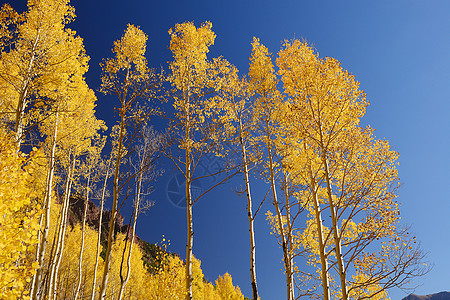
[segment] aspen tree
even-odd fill
[[[186,290],[185,287],[185,268],[182,261],[179,257],[171,255],[161,251],[160,255],[164,255],[161,266],[151,275],[146,285],[146,290],[148,290],[147,298],[153,300],[166,299],[174,299],[181,300],[185,299]]]
[[[132,223],[128,227],[124,249],[119,273],[120,279],[120,287],[118,300],[122,300],[124,296],[124,291],[130,277],[132,265],[131,264],[131,259],[134,242],[136,235],[136,225],[138,216],[143,212],[149,209],[152,204],[151,202],[143,202],[144,190],[144,186],[157,177],[157,172],[154,166],[157,153],[160,147],[160,139],[152,128],[144,127],[142,130],[141,142],[136,147],[135,153],[136,153],[135,177],[137,177],[135,181],[135,198],[132,219]],[[129,242],[129,248],[126,260],[126,273],[124,277],[122,273],[124,267],[125,251]]]
[[[114,54],[114,58],[105,60],[101,65],[103,72],[101,90],[104,94],[109,94],[116,95],[120,103],[119,114],[120,118],[117,142],[117,154],[114,169],[113,194],[113,203],[109,228],[105,261],[100,292],[100,298],[105,300],[111,265],[111,258],[114,229],[118,211],[118,202],[120,185],[119,181],[121,164],[126,152],[127,145],[125,140],[126,126],[132,111],[132,106],[136,104],[140,100],[144,100],[153,98],[159,83],[159,78],[147,66],[147,61],[144,55],[146,48],[147,36],[137,27],[133,25],[128,25],[122,38],[114,43],[114,47],[112,50]]]
[[[44,258],[46,251],[47,241],[50,224],[50,216],[52,199],[53,187],[53,181],[55,165],[56,155],[57,136],[58,134],[58,119],[59,115],[56,112],[55,119],[53,129],[53,133],[51,137],[50,152],[47,170],[44,200],[44,204],[43,207],[44,211],[44,215],[42,216],[41,224],[44,227],[39,229],[41,230],[39,244],[37,250],[37,260],[39,267],[36,272],[33,278],[31,289],[31,296],[33,300],[38,298],[38,293],[42,286],[43,281],[42,281]]]
[[[75,167],[78,160],[78,156],[72,148],[67,153],[67,158],[63,164],[67,172],[64,184],[64,189],[63,200],[60,212],[54,238],[55,251],[51,255],[48,267],[49,270],[46,285],[42,296],[48,297],[50,299],[56,299],[58,290],[58,281],[61,262],[66,246],[65,241],[67,234],[68,217],[70,208],[70,200],[72,193],[72,185],[76,179],[74,173],[76,173]]]
[[[14,17],[15,13],[10,13],[6,18],[17,20],[16,31],[9,43],[3,50],[0,57],[0,84],[6,89],[2,112],[10,115],[10,120],[14,122],[14,130],[16,134],[17,150],[25,138],[26,127],[31,120],[28,108],[33,109],[30,105],[38,104],[48,98],[57,100],[57,95],[53,92],[58,90],[58,86],[64,85],[75,73],[86,72],[88,59],[85,55],[81,37],[75,37],[75,32],[65,27],[75,18],[74,9],[69,4],[69,0],[29,0],[28,5],[28,10],[18,18]],[[36,118],[39,123],[41,118]]]
[[[81,224],[77,222],[66,231],[65,245],[58,274],[57,283],[58,289],[54,297],[57,299],[75,299],[75,294],[78,283],[78,267],[79,259],[78,255],[74,255],[73,249],[79,249],[82,242],[80,238],[82,231]],[[90,297],[90,283],[92,279],[93,273],[92,267],[95,259],[95,247],[96,231],[88,226],[85,227],[85,245],[82,269],[83,277],[78,299]],[[56,223],[52,223],[52,235]],[[81,200],[80,194],[76,196]]]
[[[57,1],[42,1],[28,1],[28,10],[20,16],[7,6],[3,6],[1,17],[2,30],[5,34],[2,39],[0,62],[0,82],[2,93],[1,113],[7,123],[12,122],[16,137],[16,149],[19,150],[29,127],[44,120],[49,121],[48,114],[41,115],[43,105],[55,107],[60,98],[59,91],[65,87],[70,79],[86,72],[88,58],[85,54],[81,38],[75,36],[75,32],[65,28],[75,17],[72,7],[65,0]],[[37,249],[37,259],[40,265],[33,279],[32,290],[32,297],[37,291],[34,287],[42,284],[42,263],[46,249],[47,235],[49,223],[49,215],[53,185],[53,177],[55,163],[56,137],[58,133],[58,117],[57,109],[50,109],[56,117],[52,118],[53,123],[50,127],[54,130],[47,131],[49,143],[49,156],[46,191],[43,201],[44,213],[42,220],[43,227],[39,245]]]
[[[0,52],[6,51],[14,42],[14,41],[17,36],[17,26],[21,23],[23,16],[16,12],[9,4],[6,3],[1,6],[0,12]]]
[[[309,128],[301,132],[311,138],[313,147],[319,146],[316,153],[320,156],[320,166],[323,176],[322,184],[326,187],[328,203],[330,207],[334,247],[343,299],[347,299],[347,285],[342,253],[342,243],[340,239],[335,206],[333,202],[328,165],[328,145],[339,138],[339,133],[357,124],[366,106],[364,94],[358,90],[358,85],[350,86],[353,82],[351,77],[344,78],[340,81],[337,80],[341,73],[337,64],[331,65],[332,61],[327,61],[331,63],[327,66],[322,65],[317,58],[308,47],[303,47],[299,41],[294,41],[291,48],[291,43],[285,42],[285,51],[280,51],[279,63],[283,81],[288,94],[295,100],[300,99],[304,104],[301,118],[306,121],[300,125]],[[322,268],[326,268],[322,259]],[[294,80],[301,77],[301,82]],[[314,78],[323,82],[315,82]],[[323,283],[325,294],[325,281]],[[296,57],[294,53],[300,53]],[[315,208],[316,214],[319,209]],[[337,75],[332,79],[332,75]]]
[[[59,221],[60,221],[57,225],[54,240],[55,238],[54,244],[56,248],[54,254],[49,262],[48,270],[49,270],[47,281],[44,281],[45,286],[38,296],[39,298],[46,297],[53,300],[56,295],[58,274],[64,250],[67,225],[67,220],[69,208],[69,202],[71,194],[73,181],[73,174],[75,170],[76,157],[72,151],[69,151],[66,158],[65,166],[67,173],[64,185],[64,192],[63,201],[60,212]]]
[[[304,232],[303,236],[298,238],[301,240],[313,236],[317,238],[317,244],[312,251],[320,256],[322,295],[324,299],[330,299],[330,287],[328,271],[329,267],[327,250],[328,238],[326,235],[327,229],[323,224],[322,211],[321,205],[325,204],[321,200],[321,181],[320,170],[317,169],[317,165],[311,145],[306,141],[299,143],[304,137],[304,131],[295,131],[295,134],[287,128],[294,127],[297,120],[288,113],[282,111],[291,111],[290,101],[295,103],[296,99],[291,93],[286,94],[294,98],[289,100],[279,107],[279,111],[278,120],[280,124],[280,132],[285,132],[278,139],[279,145],[278,147],[283,150],[283,156],[288,169],[292,176],[292,179],[296,184],[307,188],[297,193],[297,197],[302,206],[310,211],[310,215],[314,217],[316,228]],[[296,56],[292,54],[280,51],[277,62],[283,81],[288,81],[284,75],[286,62]],[[312,53],[304,51],[302,59],[294,61],[299,64],[297,67],[307,69],[307,64],[303,64],[303,60],[311,59]],[[302,116],[300,110],[298,116]],[[306,80],[303,84],[307,85]]]
[[[252,53],[250,58],[249,79],[249,92],[255,99],[254,119],[258,120],[256,129],[259,136],[259,146],[260,152],[266,151],[267,159],[264,163],[264,166],[267,170],[267,175],[270,187],[273,202],[276,212],[276,220],[280,235],[286,279],[287,291],[287,300],[294,300],[294,285],[289,247],[290,242],[283,227],[283,218],[276,190],[276,178],[277,166],[274,160],[277,150],[274,142],[276,130],[276,119],[275,114],[277,109],[281,104],[281,95],[277,88],[278,80],[276,76],[270,54],[265,46],[260,43],[259,39],[254,38],[252,44]]]
[[[80,291],[82,280],[82,266],[83,258],[85,243],[86,221],[86,217],[89,204],[89,196],[91,181],[91,166],[89,166],[87,172],[86,193],[85,197],[82,221],[81,238],[81,244],[78,265],[78,281],[75,293],[75,299],[78,299],[78,296]]]
[[[130,262],[131,264],[129,281],[125,288],[124,293],[125,298],[138,299],[149,299],[145,296],[147,291],[143,288],[148,277],[147,271],[142,262],[142,253],[139,247],[133,247],[131,254]],[[110,283],[108,286],[106,293],[106,299],[117,299],[120,291],[121,280],[119,275],[122,262],[122,257],[124,246],[127,253],[130,249],[130,244],[125,245],[127,237],[122,233],[118,233],[113,245],[111,266]]]
[[[89,205],[89,199],[90,193],[93,188],[93,184],[96,180],[95,175],[96,167],[101,159],[100,155],[102,150],[104,146],[105,139],[98,137],[92,141],[92,146],[88,148],[86,153],[85,164],[80,168],[80,172],[86,179],[85,191],[84,204],[83,216],[81,221],[82,225],[81,234],[81,243],[78,266],[78,282],[75,294],[75,299],[78,299],[78,295],[81,287],[82,281],[82,272],[83,254],[85,246],[86,228],[86,218],[87,212]],[[100,223],[99,230],[101,225]]]
[[[111,153],[111,155],[108,159],[101,162],[100,170],[105,173],[100,175],[104,176],[103,183],[100,198],[100,206],[99,219],[98,223],[99,225],[97,234],[96,249],[95,259],[94,272],[92,283],[91,300],[95,299],[97,283],[97,274],[99,262],[100,254],[103,219],[104,205],[107,189],[107,185],[111,170],[112,163],[116,154],[116,149],[114,141],[116,141],[114,133],[117,127],[115,126],[112,131],[113,132],[112,136],[113,142]]]
[[[146,299],[157,300],[181,300],[185,299],[185,283],[183,262],[178,256],[162,251],[161,253],[162,263],[149,278],[146,284],[145,288],[147,292]],[[193,277],[194,281],[193,288],[193,295],[194,299],[214,300],[230,299],[243,300],[244,298],[240,289],[238,286],[233,286],[231,276],[227,273],[217,279],[215,286],[206,281],[201,266],[201,261],[193,257]]]
[[[244,298],[239,287],[234,287],[232,281],[231,275],[227,273],[226,272],[223,276],[219,276],[219,277],[215,282],[216,286],[216,290],[221,300],[243,300]]]
[[[101,248],[102,233],[103,221],[104,205],[105,199],[107,195],[107,186],[108,180],[111,176],[111,172],[113,167],[113,164],[117,157],[119,128],[116,124],[112,129],[110,136],[112,149],[111,149],[109,158],[101,161],[100,169],[101,173],[100,177],[103,176],[103,183],[100,196],[100,202],[99,223],[98,221],[99,226],[97,234],[96,249],[95,260],[94,273],[92,283],[92,287],[91,300],[95,299],[97,283],[97,274],[99,263]]]
[[[282,139],[289,144],[279,145],[278,148],[283,150],[283,162],[288,170],[292,181],[297,190],[293,193],[298,200],[298,211],[299,213],[306,209],[309,213],[310,219],[307,220],[306,227],[303,231],[291,232],[291,239],[293,247],[288,250],[295,252],[295,256],[305,256],[309,264],[316,266],[317,262],[316,256],[319,256],[320,266],[320,276],[319,281],[321,282],[323,299],[331,299],[330,291],[330,282],[328,273],[329,269],[328,257],[329,253],[326,248],[330,246],[329,232],[328,228],[323,224],[323,219],[322,215],[323,211],[323,189],[320,185],[320,176],[313,159],[311,159],[310,148],[305,144],[296,144],[293,139],[293,133],[287,132]],[[316,276],[306,271],[297,271],[306,284],[309,278]],[[317,287],[313,287],[301,288],[299,295],[311,295]],[[268,215],[275,232],[280,232],[272,215]],[[298,215],[294,215],[292,219],[294,222]],[[287,117],[283,122],[291,122]],[[283,130],[287,129],[282,125]],[[294,223],[291,220],[291,227]]]
[[[192,197],[191,186],[193,180],[199,180],[200,176],[194,176],[196,168],[203,157],[216,149],[219,136],[219,121],[218,115],[221,110],[221,103],[213,96],[226,82],[227,75],[231,70],[231,65],[223,59],[208,60],[207,55],[210,46],[214,44],[215,36],[210,22],[205,22],[197,29],[193,23],[189,23],[177,24],[169,32],[171,39],[170,43],[173,59],[169,66],[171,73],[168,78],[174,88],[173,94],[175,117],[171,125],[171,138],[166,154],[174,163],[185,179],[185,185],[187,220],[186,271],[186,300],[192,300],[192,290],[193,224],[192,209],[193,205],[203,194],[225,181],[227,177],[198,197]],[[175,144],[184,151],[184,155],[179,157],[173,153],[171,147]],[[204,174],[203,177],[219,174],[221,170],[214,174]]]
[[[248,82],[244,79],[239,79],[236,68],[228,75],[228,84],[224,85],[219,94],[225,103],[225,114],[223,115],[224,133],[226,139],[236,139],[240,147],[240,151],[242,158],[242,171],[244,175],[245,190],[247,201],[247,212],[249,224],[250,246],[250,267],[251,281],[253,300],[257,300],[259,298],[257,286],[256,273],[256,248],[254,234],[254,217],[252,207],[252,200],[250,188],[250,160],[247,153],[251,135],[251,116],[253,107],[247,92],[248,90]]]
[[[283,117],[282,111],[283,103],[275,109],[273,117],[277,125],[272,128],[274,137],[273,145],[276,150],[274,157],[274,163],[278,179],[279,187],[282,191],[280,205],[281,218],[277,216],[275,218],[269,211],[266,215],[272,226],[272,233],[276,235],[279,245],[283,246],[281,237],[283,232],[286,241],[287,263],[290,276],[288,280],[291,286],[292,292],[292,297],[294,297],[294,288],[296,284],[294,278],[295,273],[302,273],[295,265],[294,257],[304,253],[298,251],[298,243],[295,242],[294,238],[298,233],[298,229],[295,224],[299,218],[303,215],[305,208],[296,201],[292,201],[292,197],[296,194],[301,187],[296,182],[293,177],[292,170],[289,159],[290,154],[290,150],[289,146],[285,144],[285,140],[290,138],[282,124],[287,121]],[[296,296],[301,298],[301,295]],[[280,223],[282,227],[279,227]]]
[[[137,180],[136,193],[134,204],[132,219],[132,226],[130,223],[129,228],[131,225],[131,237],[129,237],[130,233],[130,229],[127,230],[127,234],[125,238],[125,243],[122,255],[122,258],[119,271],[120,281],[120,287],[119,291],[118,300],[122,300],[124,296],[124,291],[130,277],[131,269],[132,268],[131,263],[131,256],[133,248],[135,236],[135,228],[140,208],[140,201],[142,186],[142,179],[143,175],[140,173]],[[122,273],[124,267],[124,261],[128,244],[129,244],[128,248],[128,254],[126,260],[126,272],[124,277]]]
[[[51,161],[53,164],[53,168],[49,168],[49,173],[53,172],[56,156],[59,155],[59,161],[64,162],[63,169],[67,170],[67,176],[66,183],[64,187],[64,201],[61,210],[59,233],[55,235],[55,250],[51,258],[49,267],[50,271],[45,289],[38,288],[43,286],[43,281],[38,276],[33,289],[34,298],[42,296],[42,292],[46,292],[50,293],[54,292],[54,284],[57,277],[58,267],[64,245],[64,236],[70,196],[75,160],[86,151],[90,145],[92,139],[97,133],[97,131],[104,128],[103,122],[96,119],[94,112],[96,98],[93,91],[89,89],[81,76],[74,76],[66,88],[59,90],[60,98],[55,109],[57,114],[54,114],[50,111],[46,122],[40,123],[40,129],[43,134],[48,136],[47,132],[55,131],[52,140]],[[50,224],[49,216],[52,186],[49,182],[47,186],[46,211],[46,222]],[[42,236],[41,244],[47,243],[48,225],[45,225],[47,229]],[[45,256],[45,246],[40,249],[41,258]],[[46,181],[51,182],[51,177]]]
[[[46,188],[44,203],[45,214],[39,250],[38,261],[41,267],[37,271],[32,289],[33,300],[41,296],[43,284],[42,275],[43,269],[43,261],[46,251],[47,240],[50,223],[50,216],[53,188],[53,179],[58,150],[65,149],[67,150],[76,146],[79,151],[83,152],[87,143],[92,135],[103,126],[101,121],[97,120],[94,115],[95,101],[96,99],[93,91],[88,88],[80,74],[78,76],[74,76],[67,86],[59,88],[59,99],[47,113],[46,121],[39,124],[43,136],[47,136],[47,145],[50,145],[49,154],[49,158]],[[51,274],[54,274],[55,265],[51,265],[52,270]],[[67,213],[67,209],[63,209],[63,213]],[[71,162],[65,165],[70,166]]]
[[[296,40],[285,43],[277,61],[286,93],[291,98],[284,108],[286,121],[283,125],[289,136],[291,147],[291,168],[300,182],[312,196],[313,206],[303,199],[303,203],[314,207],[311,211],[311,216],[315,215],[308,224],[314,226],[312,237],[319,240],[322,284],[324,295],[328,293],[328,278],[333,270],[337,271],[336,277],[340,287],[336,292],[337,298],[350,299],[357,296],[361,289],[373,291],[363,297],[381,296],[387,288],[403,283],[404,279],[423,274],[423,270],[416,267],[421,255],[417,248],[404,248],[400,243],[399,216],[398,205],[395,200],[399,180],[396,168],[398,154],[391,150],[388,142],[374,139],[372,128],[360,128],[359,122],[368,104],[364,92],[359,89],[359,84],[352,75],[342,68],[339,62],[331,57],[322,59],[305,43]],[[325,205],[331,216],[326,222],[330,227],[329,231],[322,223],[320,204]],[[388,266],[386,257],[395,253],[402,257],[411,257],[411,260],[402,260]],[[382,249],[379,253],[369,250],[369,245],[373,246],[380,239]],[[353,280],[350,279],[350,273],[354,274]]]
[[[64,204],[65,208],[61,220],[62,221],[57,246],[61,249],[56,259],[57,263],[51,267],[54,268],[54,279],[56,284],[58,270],[61,258],[62,250],[64,247],[64,238],[67,225],[67,216],[69,208],[69,201],[71,193],[72,180],[79,177],[75,165],[78,159],[91,149],[92,140],[96,137],[98,130],[105,129],[102,121],[97,120],[94,114],[95,102],[96,98],[92,90],[91,91],[83,81],[77,83],[77,94],[73,96],[65,104],[61,113],[60,137],[58,144],[62,155],[68,155],[66,164],[68,172],[68,179],[70,182],[65,184],[64,199]],[[50,280],[50,286],[54,286],[54,294],[57,288]],[[49,293],[53,292],[50,288]]]

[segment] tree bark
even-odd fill
[[[130,246],[127,259],[127,272],[125,278],[122,277],[122,272],[123,258],[120,269],[120,273],[121,284],[119,292],[118,300],[122,300],[124,295],[124,291],[127,284],[129,280],[131,271],[131,258],[134,242],[136,225],[139,212],[140,200],[140,196],[142,184],[142,176],[143,178],[142,170],[140,170],[137,189],[136,194],[136,198],[133,216],[132,233],[131,237]],[[125,244],[125,251],[126,249],[126,242]],[[127,237],[128,240],[128,234]]]
[[[99,224],[98,233],[97,245],[96,258],[94,269],[94,275],[92,289],[91,300],[95,299],[96,290],[95,292],[96,287],[97,271],[99,259],[100,249],[101,244],[102,222],[103,213],[104,207],[104,202],[106,190],[107,182],[109,175],[109,165],[108,165],[106,174],[102,191],[101,201],[100,208]]]
[[[73,174],[75,167],[76,157],[69,152],[69,157],[72,156],[72,161],[70,161],[69,166],[66,185],[64,195],[64,209],[63,214],[61,218],[61,226],[59,230],[57,245],[57,249],[55,255],[55,262],[52,266],[52,271],[50,275],[50,280],[49,282],[50,286],[48,295],[49,299],[57,299],[57,294],[58,290],[57,286],[58,282],[58,275],[62,257],[63,256],[65,241],[65,234],[67,226],[67,220],[70,201],[71,190]]]
[[[24,114],[26,107],[27,103],[26,99],[28,95],[29,85],[32,79],[33,74],[34,61],[36,58],[35,54],[36,50],[37,44],[40,38],[40,33],[39,35],[40,30],[39,29],[31,50],[32,54],[30,59],[23,83],[23,84],[19,93],[19,97],[16,112],[15,121],[16,147],[17,151],[21,150],[20,149],[23,138],[23,122]]]
[[[38,259],[39,267],[36,271],[34,285],[31,292],[32,299],[36,300],[40,297],[39,293],[42,286],[42,279],[44,258],[46,250],[49,229],[50,225],[52,194],[53,184],[53,180],[55,164],[55,157],[57,140],[58,118],[58,113],[57,111],[56,116],[51,149],[49,165],[47,174],[46,191],[44,203],[45,213],[45,227],[43,228],[41,237],[38,248],[39,248],[39,252]]]
[[[284,189],[285,199],[286,215],[287,233],[287,237],[286,242],[287,240],[288,263],[290,272],[290,276],[288,280],[288,284],[290,285],[291,299],[295,299],[294,287],[293,266],[294,265],[293,258],[293,251],[292,246],[293,242],[292,233],[292,226],[290,217],[290,208],[288,184],[289,178],[289,174],[283,170],[284,180]]]
[[[125,113],[123,110],[121,113],[121,119],[119,135],[118,151],[116,160],[114,177],[113,186],[113,205],[111,213],[111,219],[109,225],[108,241],[103,274],[100,292],[100,299],[106,299],[106,290],[108,282],[111,265],[111,258],[112,246],[114,231],[115,223],[117,215],[117,211],[119,191],[119,177],[120,167],[122,156],[122,148],[124,136],[125,122]]]
[[[79,256],[78,269],[78,282],[75,294],[75,300],[78,299],[79,292],[81,287],[82,275],[82,267],[83,255],[85,239],[86,222],[86,218],[89,201],[89,196],[90,176],[90,172],[91,174],[90,167],[89,168],[87,181],[86,188],[86,194],[84,206],[84,210],[82,222],[82,235],[80,252]]]
[[[281,210],[280,210],[276,191],[276,187],[274,171],[274,167],[272,153],[272,142],[270,139],[271,134],[269,126],[268,116],[266,116],[266,129],[267,139],[266,143],[268,152],[269,163],[270,181],[271,188],[273,200],[274,205],[276,210],[278,226],[280,230],[280,235],[282,243],[283,257],[286,276],[287,298],[289,300],[293,300],[292,295],[290,280],[292,271],[290,268],[290,262],[288,254],[287,244],[283,226]]]
[[[65,208],[65,201],[63,200],[58,216],[55,223],[55,231],[54,233],[52,245],[49,256],[47,269],[46,272],[46,277],[47,275],[49,279],[50,278],[54,271],[54,267],[53,267],[56,262],[56,255],[59,232],[62,227],[61,225],[64,214]],[[44,295],[49,295],[49,290],[51,287],[51,280],[47,279],[45,283]]]
[[[253,300],[258,300],[259,297],[257,289],[256,270],[255,246],[254,229],[254,221],[252,209],[252,201],[251,197],[249,177],[248,164],[246,152],[246,148],[243,139],[243,133],[242,122],[239,118],[239,139],[241,147],[242,158],[243,162],[244,176],[246,189],[247,203],[247,211],[249,223],[250,247],[250,263],[251,281]]]
[[[331,187],[331,183],[330,179],[329,174],[328,164],[325,152],[326,151],[322,150],[322,162],[324,169],[325,173],[325,177],[327,188],[327,195],[330,207],[332,222],[332,228],[334,240],[336,256],[339,272],[340,281],[342,294],[342,300],[347,300],[348,296],[346,282],[346,273],[344,268],[343,257],[342,259],[341,241],[339,235],[338,221],[337,219],[336,212],[335,203],[333,203]]]
[[[328,264],[327,259],[325,255],[325,249],[323,233],[323,226],[322,222],[320,206],[317,195],[316,188],[317,185],[315,181],[312,173],[311,166],[309,166],[310,187],[313,198],[315,216],[316,220],[318,236],[319,244],[319,252],[321,264],[321,279],[322,283],[323,293],[324,300],[328,300],[332,298],[330,298],[330,291],[328,273]]]
[[[187,210],[187,234],[186,257],[186,267],[185,271],[186,287],[186,300],[193,300],[192,291],[192,286],[193,282],[192,269],[193,243],[193,224],[192,207],[193,205],[191,195],[191,180],[192,180],[190,155],[191,155],[190,135],[189,100],[186,100],[186,112],[185,135],[185,140],[186,144],[185,157],[186,162],[185,169],[185,187]]]

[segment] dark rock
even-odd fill
[[[142,259],[144,265],[151,274],[156,271],[162,262],[161,257],[164,257],[162,253],[166,252],[170,255],[179,255],[165,251],[159,246],[140,239],[136,234],[135,236],[134,243],[137,244],[142,251],[143,255]],[[68,222],[72,227],[81,222],[83,217],[85,204],[85,196],[76,192],[71,195],[69,202]],[[100,208],[92,201],[88,201],[88,206],[86,214],[86,224],[98,231],[99,227]],[[101,238],[103,247],[106,247],[106,242],[109,230],[109,225],[112,214],[110,210],[104,210],[103,213],[101,228],[102,232]],[[124,217],[118,213],[114,230],[115,234],[120,233],[126,234],[127,238],[131,238],[132,233],[128,224],[124,224]],[[63,195],[57,195],[56,200],[58,203],[62,204],[63,199]]]
[[[69,212],[68,219],[69,223],[72,227],[76,224],[82,222],[84,212],[85,204],[85,196],[79,193],[73,193],[70,198],[69,203]],[[86,215],[86,223],[90,226],[97,230],[99,229],[100,208],[96,206],[93,202],[89,200]],[[129,230],[130,226],[127,224],[124,225],[124,217],[119,213],[117,216],[114,231],[115,234],[120,233],[126,234],[130,239],[132,234],[131,230]],[[104,210],[103,212],[101,228],[102,232],[102,239],[106,239],[109,231],[109,226],[111,219],[112,212],[109,210]],[[135,235],[134,243],[141,244],[140,238]]]

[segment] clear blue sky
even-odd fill
[[[335,57],[357,78],[371,103],[362,122],[375,128],[377,137],[388,139],[400,156],[399,172],[402,184],[399,194],[403,221],[411,226],[434,265],[432,272],[420,279],[415,294],[428,294],[450,289],[450,199],[448,191],[450,184],[449,172],[450,168],[450,1],[360,1],[236,1],[198,0],[156,1],[81,0],[70,3],[76,8],[77,20],[71,25],[84,39],[87,53],[91,58],[87,79],[92,89],[99,89],[99,65],[102,58],[110,57],[112,43],[122,35],[127,23],[137,24],[150,37],[147,56],[152,67],[165,66],[170,57],[168,29],[176,23],[193,20],[197,26],[206,20],[212,21],[217,38],[210,56],[222,55],[237,66],[241,73],[247,73],[252,37],[256,36],[276,55],[283,39],[304,38],[316,47],[321,56]],[[194,255],[202,260],[203,270],[208,280],[213,281],[221,274],[228,271],[247,297],[251,295],[248,252],[249,246],[245,200],[234,195],[232,186],[228,185],[206,197],[194,206]],[[185,256],[186,232],[185,210],[172,204],[168,195],[168,183],[176,173],[168,163],[165,176],[159,181],[151,198],[156,201],[155,207],[139,220],[138,236],[151,242],[161,241],[163,233],[171,242],[170,250]],[[284,278],[281,269],[282,254],[270,233],[263,212],[272,208],[267,204],[256,220],[256,251],[258,284],[262,299],[285,299]],[[113,108],[116,99],[97,94],[99,98],[97,116],[107,121],[109,128],[113,125]],[[253,187],[255,203],[264,196],[267,187],[260,183]],[[25,0],[9,2],[19,10],[25,8]],[[392,299],[400,299],[407,295],[399,291],[391,291]]]

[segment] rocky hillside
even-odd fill
[[[402,299],[403,300],[450,300],[450,292],[441,292],[439,293],[427,295],[419,295],[411,294],[408,296]]]
[[[143,262],[150,272],[153,272],[159,263],[158,259],[160,251],[164,251],[159,246],[140,239],[136,234],[134,241],[141,248],[143,255]],[[70,199],[69,224],[73,226],[77,223],[81,222],[84,212],[84,198],[82,194],[74,193]],[[93,201],[88,201],[88,206],[86,218],[87,224],[96,230],[99,228],[99,223],[100,209]],[[111,211],[105,210],[103,213],[101,228],[102,228],[102,243],[103,247],[106,247],[106,241],[109,229],[109,225],[111,218]],[[120,233],[127,234],[131,239],[131,231],[128,224],[124,224],[124,219],[122,215],[118,214],[117,220],[115,226],[115,233]]]
[[[70,205],[69,222],[72,226],[76,223],[80,222],[82,219],[84,211],[84,196],[75,192],[70,199]],[[86,220],[88,225],[98,230],[99,224],[100,208],[95,205],[92,201],[88,201],[88,206]],[[111,211],[107,210],[103,211],[102,224],[102,234],[105,239],[109,230],[109,225],[111,218]],[[127,234],[129,225],[127,224],[124,225],[124,219],[122,215],[118,214],[117,220],[115,226],[115,233],[122,233]],[[135,242],[140,243],[140,239],[136,236]]]

